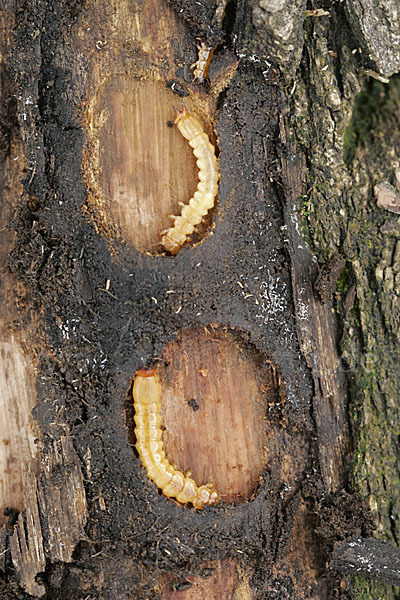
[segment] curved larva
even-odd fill
[[[170,464],[163,449],[160,410],[161,388],[158,376],[155,369],[148,370],[142,369],[137,372],[134,382],[133,393],[135,414],[134,418],[136,425],[135,431],[137,451],[150,479],[159,487],[166,496],[175,498],[183,504],[192,503],[194,508],[202,509],[205,504],[210,505],[217,503],[219,498],[219,494],[212,484],[208,483],[198,487],[194,480],[184,475]]]
[[[180,216],[173,216],[174,226],[162,232],[161,245],[171,254],[176,254],[189,235],[193,233],[195,226],[200,223],[209,210],[213,207],[218,188],[218,182],[219,176],[217,160],[214,147],[211,143],[200,122],[188,113],[182,102],[182,111],[177,111],[177,116],[175,120],[179,130],[189,143],[197,160],[197,165],[199,169],[199,182],[196,192],[187,205],[184,205]]]
[[[203,83],[207,77],[209,65],[212,59],[214,48],[206,45],[202,43],[198,48],[198,58],[196,62],[191,65],[191,68],[194,69],[193,74],[194,80]]]

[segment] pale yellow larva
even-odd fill
[[[202,83],[206,80],[208,73],[208,68],[213,56],[214,48],[203,43],[198,47],[198,60],[190,66],[194,70],[193,73],[194,80]]]
[[[134,382],[133,391],[136,429],[135,427],[136,446],[139,456],[146,469],[148,477],[161,489],[164,495],[175,498],[183,504],[190,503],[197,509],[202,509],[206,504],[211,505],[217,503],[219,499],[219,494],[212,484],[208,483],[198,487],[194,480],[188,477],[171,465],[165,455],[163,448],[160,411],[161,389],[158,376],[155,369],[148,370],[142,369],[137,372]]]
[[[161,245],[171,254],[176,254],[189,235],[193,233],[195,226],[199,224],[210,209],[214,206],[215,198],[217,193],[219,176],[218,165],[214,147],[211,143],[200,122],[188,113],[182,102],[182,111],[177,111],[177,116],[175,120],[179,130],[189,143],[197,160],[197,165],[199,169],[199,182],[196,192],[187,205],[184,205],[180,216],[173,216],[174,226],[162,232]]]

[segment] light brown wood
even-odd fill
[[[179,214],[178,202],[186,203],[197,188],[197,170],[192,150],[175,126],[169,127],[175,116],[173,105],[179,106],[179,101],[172,92],[159,83],[151,83],[120,81],[117,89],[106,92],[111,113],[102,131],[101,142],[103,150],[100,162],[100,184],[104,197],[109,200],[110,213],[114,223],[118,224],[122,237],[140,250],[155,252],[159,251],[160,232],[172,225],[169,214]]]
[[[22,192],[21,180],[24,173],[24,148],[17,129],[12,127],[8,141],[8,148],[2,148],[3,155],[0,164],[0,185],[2,189],[2,196],[0,206],[0,524],[5,523],[4,509],[8,507],[20,512],[24,507],[22,479],[24,470],[36,454],[36,446],[34,441],[38,434],[31,415],[32,409],[36,402],[35,377],[35,350],[32,343],[33,336],[28,323],[21,324],[23,316],[18,310],[16,298],[20,297],[22,291],[16,279],[8,270],[7,264],[9,253],[15,244],[15,236],[11,221],[15,215]],[[0,93],[3,105],[7,106],[12,94],[12,82],[4,56],[1,62]],[[11,23],[4,23],[0,15],[0,59],[12,28]]]
[[[7,506],[19,511],[24,509],[22,487],[22,473],[29,461],[35,456],[37,449],[34,441],[37,434],[37,429],[34,425],[31,415],[32,408],[36,401],[35,382],[33,363],[28,353],[25,353],[19,338],[6,330],[3,323],[2,333],[4,337],[0,342],[0,473],[0,501],[1,519],[5,518],[3,512]]]
[[[266,465],[266,428],[265,417],[267,397],[261,392],[261,386],[269,387],[270,383],[259,372],[259,357],[239,343],[232,334],[222,328],[194,329],[183,330],[176,342],[167,345],[161,357],[159,369],[162,392],[161,411],[164,428],[164,443],[167,456],[182,472],[190,471],[197,484],[212,482],[220,492],[223,502],[234,502],[248,498],[257,487],[260,476]]]
[[[10,541],[11,557],[19,579],[27,593],[37,596],[43,596],[46,588],[35,581],[36,575],[44,570],[47,558],[54,562],[61,561],[68,562],[72,561],[72,554],[79,540],[86,537],[84,529],[88,515],[80,462],[70,437],[62,437],[59,441],[55,442],[43,451],[41,470],[38,474],[28,469],[24,477],[24,498],[26,510],[20,514]]]
[[[249,586],[248,582],[250,574],[244,570],[240,565],[233,560],[226,560],[224,561],[211,561],[205,562],[202,566],[202,570],[210,569],[210,574],[208,577],[194,576],[188,576],[183,580],[178,582],[170,575],[166,576],[161,585],[162,591],[161,600],[209,600],[213,599],[224,600],[252,600],[254,596]]]
[[[46,562],[37,499],[37,480],[35,474],[30,471],[26,471],[24,478],[25,502],[26,507],[25,520],[23,513],[20,513],[13,535],[10,539],[10,549],[13,564],[20,582],[23,587],[29,594],[37,596],[43,596],[45,592],[44,586],[36,582],[36,575],[44,570]]]
[[[184,25],[167,6],[154,0],[137,6],[121,2],[116,4],[114,19],[105,24],[107,29],[103,34],[105,41],[100,40],[97,45],[101,49],[93,65],[93,77],[89,87],[92,91],[86,105],[85,125],[88,133],[88,141],[83,160],[83,170],[88,190],[88,209],[99,228],[111,238],[118,236],[139,250],[154,253],[159,253],[160,232],[173,224],[169,216],[180,214],[179,202],[187,203],[197,188],[198,172],[192,149],[173,124],[175,116],[173,105],[180,109],[181,97],[171,91],[177,68],[184,66],[178,62],[171,41],[171,35],[178,45],[183,45],[185,30]],[[189,84],[180,88],[185,95],[182,99],[189,110],[198,117],[214,144],[216,140],[211,117],[215,109],[216,93],[210,96],[199,86]],[[87,25],[94,27],[90,17],[87,13],[76,28],[80,43],[86,38]],[[232,76],[232,69],[223,76]],[[131,53],[139,53],[134,60]],[[153,21],[157,13],[157,24]]]

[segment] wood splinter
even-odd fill
[[[211,62],[213,56],[214,48],[203,43],[198,47],[198,58],[196,62],[191,65],[191,67],[193,70],[193,77],[196,82],[203,83],[207,79],[208,73],[208,69]]]

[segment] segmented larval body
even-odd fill
[[[197,161],[197,165],[199,169],[199,182],[196,192],[187,205],[183,205],[181,215],[172,217],[174,221],[174,226],[162,232],[161,245],[171,254],[176,254],[189,236],[193,233],[195,226],[199,224],[207,213],[214,205],[217,193],[219,176],[218,165],[214,147],[211,143],[200,122],[194,117],[189,115],[183,103],[181,112],[177,111],[176,123],[180,132],[189,142]]]
[[[194,69],[193,74],[195,80],[201,83],[203,83],[207,77],[208,73],[208,68],[212,59],[214,48],[203,43],[198,47],[198,60],[190,66]]]
[[[195,508],[202,509],[205,504],[210,505],[218,502],[219,494],[212,484],[208,483],[198,487],[194,480],[186,476],[170,464],[163,449],[160,411],[161,389],[158,376],[155,369],[148,370],[142,369],[137,372],[134,382],[133,391],[136,429],[135,427],[136,446],[139,456],[146,469],[148,477],[161,489],[164,495],[175,498],[183,504],[192,503]]]

